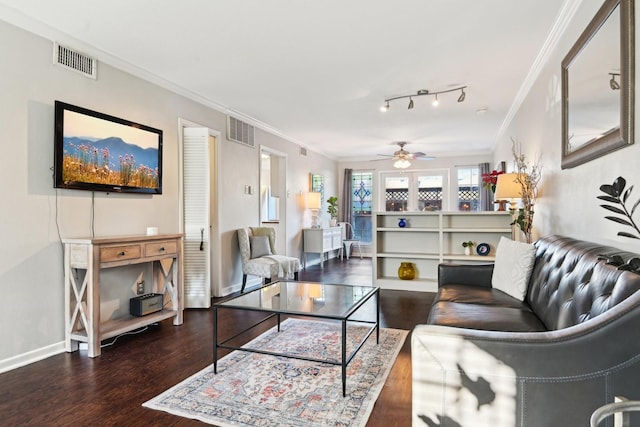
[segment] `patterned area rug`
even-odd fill
[[[342,398],[341,366],[237,351],[227,355],[218,362],[218,375],[214,374],[212,365],[208,367],[147,402],[142,406],[224,427],[231,426],[364,426],[409,331],[389,329],[380,329],[380,342],[377,346],[374,332],[347,367],[346,397]],[[247,347],[340,360],[340,323],[287,319],[281,325],[280,334],[274,327],[246,345]],[[366,334],[368,326],[349,325],[347,332],[347,354]]]

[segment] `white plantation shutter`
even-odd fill
[[[210,211],[209,137],[207,128],[183,128],[183,177],[184,259],[184,292],[186,308],[209,308],[211,303],[210,266]]]

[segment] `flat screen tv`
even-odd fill
[[[162,194],[162,130],[55,100],[54,165],[54,187],[59,188],[109,192]]]

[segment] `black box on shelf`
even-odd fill
[[[162,310],[163,306],[163,294],[156,294],[152,293],[138,296],[130,299],[130,315],[140,317],[149,314]]]

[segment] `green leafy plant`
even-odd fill
[[[475,245],[476,244],[472,241],[466,241],[462,243],[462,246],[466,248],[467,247],[471,247]]]
[[[618,236],[636,239],[640,239],[640,230],[633,219],[633,215],[640,204],[640,199],[637,200],[630,209],[626,206],[634,186],[631,186],[625,190],[626,186],[626,180],[622,177],[617,177],[611,185],[605,184],[600,186],[600,190],[606,195],[597,196],[598,199],[615,204],[611,205],[602,204],[601,207],[609,211],[622,216],[622,218],[617,216],[605,216],[605,219],[627,226],[632,227],[638,235],[623,231],[617,233]],[[640,258],[635,257],[630,259],[625,263],[622,257],[618,255],[600,255],[598,259],[606,261],[606,264],[616,266],[618,270],[622,270],[634,272],[640,274]]]
[[[338,210],[338,199],[336,196],[332,196],[327,199],[328,206],[327,209],[327,213],[329,213],[331,217],[332,218],[337,218]]]
[[[617,233],[618,236],[640,239],[640,230],[632,217],[640,203],[640,198],[635,202],[630,211],[627,206],[627,202],[633,189],[633,185],[625,190],[626,185],[626,181],[623,177],[619,177],[614,180],[612,185],[605,184],[600,186],[600,190],[607,195],[596,196],[599,199],[619,206],[609,205],[599,205],[603,208],[609,211],[623,216],[624,218],[613,216],[605,216],[605,218],[614,222],[631,227],[635,230],[638,235],[622,231]]]

